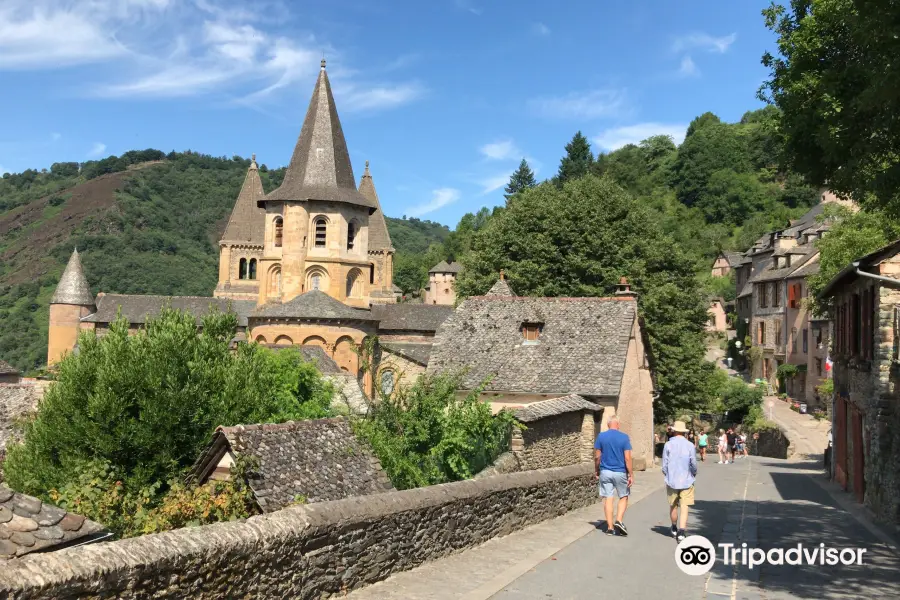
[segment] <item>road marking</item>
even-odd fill
[[[711,571],[704,584],[704,595],[707,599],[711,600],[715,598],[730,598],[730,600],[736,600],[737,594],[737,582],[738,576],[737,565],[732,565],[729,589],[729,593],[722,591],[720,587],[715,591],[710,591],[709,586],[714,576],[717,575],[715,568]],[[738,538],[742,538],[744,530],[744,522],[746,514],[747,496],[752,470],[753,460],[746,460],[747,466],[741,501],[740,518],[738,522],[737,533]],[[726,523],[723,529],[723,533],[728,527],[728,522],[726,516]],[[742,540],[738,539],[734,541],[740,542]],[[720,539],[720,543],[726,541]]]

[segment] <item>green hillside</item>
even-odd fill
[[[79,249],[92,290],[131,294],[210,295],[217,281],[217,245],[249,165],[249,159],[216,157],[187,152],[165,154],[153,149],[86,163],[57,163],[48,170],[5,175],[0,181],[0,357],[23,370],[33,369],[45,363],[49,300],[74,246]],[[434,243],[441,243],[450,232],[446,227],[429,221],[388,219],[388,226],[399,255],[421,253]],[[271,170],[261,165],[260,172],[266,192],[281,183],[283,169]]]

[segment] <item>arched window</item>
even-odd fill
[[[354,250],[354,245],[355,239],[357,232],[357,227],[355,221],[350,221],[348,224],[347,250]]]
[[[329,282],[328,275],[322,267],[318,266],[314,266],[307,270],[306,281],[306,290],[309,291],[315,290],[326,291],[329,287]]]
[[[257,260],[252,258],[249,262],[249,280],[257,280]]]
[[[280,294],[281,290],[281,271],[280,266],[274,266],[270,272],[269,270],[268,295],[271,296],[276,296]]]
[[[238,278],[241,280],[247,279],[248,270],[247,259],[241,258],[239,262],[239,274]]]
[[[315,235],[315,247],[320,248],[325,248],[326,244],[327,222],[325,218],[319,217],[314,221]]]
[[[276,217],[274,221],[274,247],[281,247],[283,240],[283,219],[280,217]]]
[[[267,342],[266,338],[264,336],[260,335],[261,336],[257,336],[256,341],[259,344],[266,344]]]
[[[389,370],[385,370],[381,372],[381,379],[380,383],[381,391],[382,395],[389,396],[393,392],[395,383],[395,379],[393,371]]]
[[[371,262],[370,267],[370,284],[374,285],[375,281],[375,264]]]
[[[310,286],[312,290],[321,290],[321,276],[318,272],[311,275],[311,286]]]
[[[354,269],[347,275],[346,286],[346,295],[348,298],[353,297],[360,297],[362,294],[361,273],[358,269]]]

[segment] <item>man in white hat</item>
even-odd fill
[[[687,432],[687,427],[683,421],[676,421],[673,426],[674,436],[665,444],[662,460],[662,470],[667,488],[667,497],[670,508],[671,526],[672,534],[679,543],[686,537],[685,531],[687,523],[689,507],[694,504],[694,483],[697,472],[696,452],[693,444],[686,440],[683,434]]]

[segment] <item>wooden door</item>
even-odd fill
[[[846,491],[848,482],[847,477],[847,399],[839,396],[836,401],[836,413],[833,425],[833,447],[832,451],[835,462],[835,479]]]
[[[853,451],[853,491],[858,502],[863,503],[865,492],[865,445],[863,433],[863,415],[855,406],[853,410],[852,421]]]

